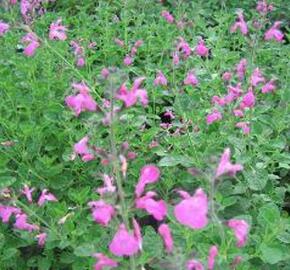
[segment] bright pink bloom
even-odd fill
[[[89,136],[84,136],[79,142],[74,145],[74,153],[79,155],[81,156],[83,161],[86,162],[94,159],[95,158],[93,153],[91,153],[88,147]]]
[[[41,206],[47,201],[58,201],[56,197],[51,193],[49,193],[47,189],[44,189],[41,194],[38,200],[38,205]]]
[[[187,85],[192,85],[193,87],[197,85],[198,84],[198,80],[195,75],[193,71],[189,71],[187,74],[186,78],[184,80],[184,84]]]
[[[132,64],[133,62],[133,58],[131,56],[127,55],[126,55],[123,61],[124,65],[128,66]]]
[[[213,112],[207,115],[206,120],[207,124],[209,125],[213,123],[222,119],[222,115],[218,110],[214,109]]]
[[[234,109],[236,110],[233,110],[233,114],[237,117],[244,117],[244,114],[243,110],[238,109]]]
[[[26,45],[23,52],[26,56],[33,56],[35,54],[35,50],[40,46],[40,44],[36,35],[32,32],[28,33],[23,37],[21,41]]]
[[[113,206],[109,204],[102,200],[98,200],[100,201],[92,201],[87,204],[91,207],[92,212],[92,216],[95,222],[103,226],[108,226],[109,223],[115,214],[115,210]]]
[[[269,40],[273,40],[273,39],[277,41],[278,42],[282,42],[284,37],[284,35],[280,29],[279,31],[279,28],[282,22],[278,21],[276,22],[275,22],[273,26],[268,30],[266,32],[264,36],[264,39],[268,41]]]
[[[24,185],[24,187],[22,191],[22,195],[23,193],[26,197],[29,203],[30,202],[31,204],[32,200],[32,193],[35,189],[36,188],[31,188],[31,189],[26,185]]]
[[[139,209],[143,209],[145,210],[150,214],[157,220],[160,221],[164,219],[166,217],[167,213],[167,207],[165,201],[161,200],[156,200],[153,198],[157,195],[153,192],[148,192],[142,197],[140,197],[136,199],[135,204],[136,208]]]
[[[98,259],[97,263],[94,265],[94,269],[97,270],[101,270],[105,269],[114,268],[118,266],[118,263],[112,259],[106,256],[101,253],[97,253],[92,256]]]
[[[244,95],[240,105],[240,109],[244,110],[246,108],[253,108],[255,104],[255,96],[252,90],[250,88],[249,91]]]
[[[217,178],[221,176],[221,175],[228,174],[231,176],[233,176],[239,171],[243,170],[243,166],[239,164],[231,164],[230,159],[230,157],[231,153],[229,148],[225,148],[224,152],[221,157],[219,164],[216,171],[215,177]]]
[[[38,238],[38,245],[41,247],[43,247],[45,244],[47,238],[47,234],[45,233],[41,233],[37,235],[36,236],[37,240]]]
[[[146,185],[152,183],[156,183],[159,179],[160,175],[160,171],[159,168],[154,165],[145,165],[141,170],[139,180],[137,184],[135,189],[135,193],[137,197],[140,197],[144,191]]]
[[[116,188],[113,184],[113,177],[111,177],[108,175],[107,174],[103,174],[103,176],[104,186],[100,188],[97,188],[97,192],[101,195],[102,195],[106,193],[114,193],[116,190]]]
[[[137,238],[133,234],[129,233],[125,226],[125,224],[121,224],[112,241],[109,246],[109,250],[116,256],[130,256],[136,254],[139,250],[139,242]]]
[[[141,230],[140,226],[137,221],[133,218],[133,223],[134,235],[137,241],[138,241],[139,249],[140,250],[142,250],[142,240],[143,242],[142,237]]]
[[[161,12],[161,15],[167,22],[172,24],[173,22],[174,24],[174,18],[169,12],[164,10],[164,11]]]
[[[115,44],[119,46],[120,47],[124,47],[124,41],[118,38],[115,38],[114,40]]]
[[[248,223],[244,220],[230,219],[227,224],[229,228],[233,229],[237,241],[236,243],[237,247],[242,247],[246,244],[249,228],[249,227]]]
[[[72,109],[75,113],[76,116],[79,116],[80,113],[86,111],[96,111],[97,109],[97,105],[93,98],[92,98],[89,93],[89,89],[84,83],[80,83],[76,84],[72,84],[72,87],[79,92],[77,95],[73,96],[71,95],[66,97],[65,100],[66,105]]]
[[[12,214],[16,215],[21,213],[21,209],[20,209],[16,207],[8,206],[4,205],[0,205],[0,218],[1,218],[3,223],[8,223],[10,218]]]
[[[277,89],[276,88],[275,80],[272,79],[264,85],[261,90],[262,93],[267,93],[272,92]]]
[[[194,259],[190,260],[187,263],[187,270],[204,270],[204,268],[201,262],[198,261]]]
[[[145,79],[144,77],[140,77],[135,80],[132,87],[130,91],[129,92],[125,84],[122,85],[119,90],[116,96],[116,98],[123,101],[125,105],[125,107],[130,107],[136,104],[138,100],[139,99],[141,103],[144,107],[148,105],[148,100],[147,91],[144,89],[140,89],[140,86]]]
[[[247,60],[245,59],[241,59],[241,61],[237,64],[236,68],[236,72],[238,76],[239,80],[243,80],[246,72],[247,62]]]
[[[246,135],[250,133],[250,127],[248,122],[238,122],[236,125],[236,127],[241,128],[244,134],[246,134]]]
[[[251,81],[251,85],[255,87],[260,83],[264,83],[265,82],[265,78],[264,78],[262,73],[259,68],[256,68],[253,72],[250,79]]]
[[[67,30],[65,26],[61,25],[62,20],[60,19],[59,19],[55,22],[51,23],[50,27],[49,38],[51,40],[59,40],[63,41],[67,39],[66,30]]]
[[[25,214],[17,214],[16,216],[16,220],[14,224],[14,227],[15,229],[24,230],[31,232],[35,230],[39,230],[39,226],[35,225],[36,224],[31,224],[27,223],[27,215]]]
[[[208,221],[207,215],[208,211],[208,201],[207,196],[201,188],[198,188],[193,196],[183,191],[178,193],[183,197],[183,200],[174,207],[174,215],[178,222],[190,228],[195,229],[202,229],[207,225]]]
[[[101,72],[101,76],[105,79],[107,79],[110,74],[110,72],[108,68],[103,68]]]
[[[218,250],[217,246],[213,245],[215,246],[211,246],[209,251],[208,262],[208,270],[212,270],[214,269],[215,259],[215,258],[218,254]]]
[[[232,33],[237,31],[237,29],[241,29],[240,30],[243,35],[247,35],[248,31],[248,27],[246,21],[245,23],[244,17],[242,12],[237,13],[238,17],[235,23],[231,26],[230,31]]]
[[[209,50],[205,45],[205,41],[202,39],[200,39],[198,43],[198,44],[195,49],[195,53],[200,56],[204,57],[208,56]]]
[[[158,232],[161,236],[163,240],[166,251],[170,253],[171,252],[173,251],[173,239],[171,233],[170,227],[166,224],[161,224],[158,229]]]
[[[189,57],[191,53],[191,49],[188,43],[181,37],[179,39],[179,43],[177,45],[177,51],[181,51],[182,52],[185,59]]]
[[[9,24],[5,23],[1,21],[0,22],[0,37],[4,35],[9,29],[10,28]]]
[[[228,72],[224,72],[222,76],[222,79],[225,81],[230,81],[232,77],[232,73],[227,71]]]
[[[162,72],[163,71],[158,71],[157,75],[154,81],[154,85],[156,86],[158,85],[162,85],[166,86],[167,84],[167,80],[165,76]]]
[[[228,88],[228,93],[232,95],[233,99],[235,99],[239,97],[240,97],[243,92],[242,88],[241,87],[241,83],[236,84],[238,85],[232,86],[234,85],[229,85]]]
[[[224,97],[220,98],[222,97],[217,96],[213,96],[211,100],[212,104],[216,104],[217,105],[222,106],[226,105],[226,101]]]

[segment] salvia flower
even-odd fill
[[[247,65],[247,60],[245,59],[241,59],[239,63],[237,64],[236,68],[236,72],[239,79],[240,80],[242,81],[244,79],[246,71]]]
[[[284,37],[284,35],[280,29],[278,28],[280,27],[282,22],[280,21],[278,21],[274,23],[274,24],[271,28],[267,30],[264,36],[264,38],[266,41],[271,40],[276,40],[278,42],[282,42]]]
[[[144,191],[146,185],[152,183],[156,183],[159,179],[160,175],[160,171],[159,168],[154,165],[145,165],[141,170],[139,180],[136,186],[135,191],[135,195],[138,197],[140,197]]]
[[[253,91],[251,90],[253,89],[249,89],[249,90],[243,97],[240,105],[240,109],[243,110],[246,108],[253,108],[255,105],[255,101],[256,99]]]
[[[110,72],[108,68],[103,68],[101,71],[101,76],[105,79],[107,79],[110,74]]]
[[[170,13],[170,12],[163,10],[161,13],[161,15],[167,22],[171,24],[174,23],[174,18]]]
[[[41,194],[38,200],[38,205],[41,206],[47,201],[53,201],[51,202],[55,201],[53,202],[57,201],[57,198],[51,193],[47,191],[49,190],[45,189],[41,192]]]
[[[244,117],[244,113],[243,110],[238,109],[234,109],[233,112],[234,116],[239,117]]]
[[[188,43],[181,37],[180,36],[179,41],[177,45],[177,51],[181,51],[182,52],[185,59],[189,57],[191,54],[191,49]]]
[[[273,10],[273,5],[269,4],[269,6],[266,1],[267,0],[261,0],[257,2],[256,10],[261,14],[264,15]]]
[[[167,80],[165,76],[162,72],[163,71],[158,71],[157,75],[154,81],[154,84],[155,86],[160,85],[166,86],[167,84]]]
[[[50,27],[49,38],[51,40],[59,40],[63,41],[67,39],[66,30],[67,30],[66,27],[61,24],[63,20],[59,19],[55,22],[51,23]]]
[[[158,233],[160,234],[163,240],[166,251],[170,253],[173,251],[173,239],[171,233],[170,227],[166,224],[161,224],[158,229]]]
[[[263,93],[267,93],[272,92],[276,90],[276,86],[275,81],[276,80],[272,79],[269,81],[262,87],[261,92]]]
[[[24,184],[24,188],[22,190],[22,194],[26,196],[24,197],[26,197],[28,202],[31,203],[32,201],[32,192],[36,189],[34,188],[29,188],[29,186],[25,185]]]
[[[194,71],[189,71],[187,74],[186,78],[184,80],[184,84],[186,85],[190,85],[194,87],[195,86],[198,84],[198,80],[194,73]]]
[[[178,65],[180,61],[178,52],[175,51],[172,56],[173,60],[173,63],[174,65]]]
[[[0,37],[4,35],[9,29],[10,28],[9,24],[6,23],[2,21],[0,21]]]
[[[115,214],[115,210],[113,206],[109,204],[102,200],[98,200],[100,201],[93,201],[88,203],[88,204],[91,208],[92,212],[92,216],[95,222],[103,226],[107,226]]]
[[[244,220],[232,219],[228,221],[227,226],[232,229],[233,229],[236,239],[236,243],[237,247],[243,247],[246,243],[248,235],[249,227],[248,223]]]
[[[194,259],[188,261],[186,266],[187,268],[187,270],[204,270],[204,267],[201,262],[198,261]]]
[[[222,78],[224,81],[230,81],[232,77],[232,73],[227,71],[223,73]]]
[[[236,127],[241,128],[244,134],[246,135],[250,133],[250,129],[249,122],[238,122],[237,124],[236,122]]]
[[[143,240],[142,238],[141,229],[139,224],[133,217],[133,223],[134,235],[137,241],[138,241],[139,249],[140,250],[142,250],[142,244]]]
[[[19,208],[11,206],[1,205],[0,206],[0,218],[1,218],[3,223],[8,223],[11,216],[12,215],[16,215],[21,213],[21,210]]]
[[[79,67],[83,67],[85,65],[84,48],[79,45],[80,44],[75,41],[71,41],[70,44],[72,46],[74,53],[74,54],[76,57],[76,65]]]
[[[218,254],[218,250],[217,246],[213,245],[215,246],[211,246],[209,250],[208,261],[208,270],[214,270],[215,260],[215,258]]]
[[[92,154],[88,146],[89,138],[88,136],[84,136],[79,142],[74,145],[74,153],[80,155],[83,161],[86,162],[94,159],[95,158],[93,152]]]
[[[119,46],[120,47],[124,47],[125,43],[124,45],[124,41],[118,38],[115,38],[114,40],[115,44]]]
[[[16,219],[14,224],[14,228],[16,229],[23,230],[31,232],[37,230],[39,230],[39,226],[35,225],[36,224],[31,224],[27,222],[27,218],[28,218],[26,214],[22,213],[16,215]]]
[[[114,268],[118,266],[118,263],[114,260],[108,257],[101,253],[96,253],[92,256],[94,257],[98,260],[94,266],[94,269],[97,270],[103,270],[111,268]]]
[[[130,234],[126,228],[125,224],[120,224],[118,231],[117,231],[109,245],[109,248],[110,252],[116,256],[131,256],[135,254],[139,251],[139,242],[136,236],[131,233]]]
[[[265,78],[264,78],[262,73],[259,68],[256,68],[253,72],[250,79],[251,83],[252,86],[256,87],[259,83],[263,83],[265,82]]]
[[[209,125],[213,123],[222,119],[222,115],[221,112],[220,112],[216,109],[214,109],[212,113],[211,111],[211,113],[207,115],[206,120],[207,124]]]
[[[243,35],[247,35],[248,31],[248,27],[246,21],[245,23],[244,17],[242,12],[240,12],[236,15],[238,16],[236,22],[231,26],[230,31],[232,33],[237,31],[237,29],[239,29]]]
[[[101,195],[102,195],[106,193],[114,193],[116,190],[116,188],[113,184],[113,177],[111,177],[108,175],[107,174],[103,174],[103,176],[104,186],[100,188],[97,188],[97,192]]]
[[[205,227],[208,223],[208,219],[207,215],[208,211],[208,201],[207,196],[204,191],[200,188],[198,188],[193,196],[183,191],[178,193],[183,197],[181,202],[177,204],[174,208],[174,215],[178,222],[192,229],[201,229]]]
[[[128,66],[132,64],[133,63],[133,59],[130,55],[126,55],[123,61],[124,65]]]
[[[203,57],[207,57],[209,52],[209,49],[206,47],[205,42],[203,39],[200,39],[197,46],[196,45],[195,52],[196,54]]]
[[[26,56],[30,56],[29,57],[34,55],[36,50],[40,45],[40,44],[36,35],[32,32],[31,32],[29,33],[28,33],[23,37],[21,41],[23,42],[26,47],[25,47],[23,52]]]
[[[38,238],[38,244],[41,248],[42,247],[45,245],[47,237],[47,234],[45,233],[41,233],[37,235],[36,236],[37,240]]]
[[[234,176],[237,172],[242,170],[243,168],[243,166],[239,164],[232,164],[230,161],[230,157],[231,153],[229,148],[225,148],[224,152],[221,157],[219,164],[216,170],[215,177],[217,178],[225,174],[227,174],[231,176]]]

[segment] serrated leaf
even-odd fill
[[[244,173],[243,173],[248,184],[249,188],[255,191],[259,191],[263,189],[266,185],[268,180],[268,176],[267,171],[264,170],[254,169],[251,171],[244,171]]]

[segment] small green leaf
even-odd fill
[[[283,260],[284,256],[283,251],[278,248],[279,247],[274,247],[268,246],[263,243],[260,247],[260,250],[262,254],[262,260],[266,263],[272,264],[272,265],[277,263]]]
[[[174,156],[168,156],[164,157],[159,161],[158,165],[162,167],[170,167],[178,165],[181,165],[185,167],[189,167],[193,165],[189,157],[178,155]]]

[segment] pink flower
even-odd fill
[[[127,55],[126,55],[123,61],[124,65],[128,66],[132,64],[133,62],[133,58],[131,56]]]
[[[272,79],[264,85],[261,90],[262,93],[267,93],[272,92],[277,89],[276,88],[275,80]]]
[[[49,193],[47,189],[44,189],[41,194],[38,200],[38,205],[41,206],[47,201],[57,201],[57,198],[51,193]]]
[[[35,54],[35,50],[40,46],[40,44],[36,35],[32,32],[29,33],[27,33],[21,40],[26,46],[23,53],[27,56],[33,56]]]
[[[218,254],[218,250],[217,246],[211,246],[210,251],[209,249],[208,264],[208,270],[212,270],[214,269],[215,259],[215,258]]]
[[[121,224],[118,230],[113,238],[111,243],[109,245],[109,250],[116,256],[131,256],[135,254],[139,251],[139,242],[137,238],[133,234],[129,233],[125,226],[125,224]]]
[[[189,71],[187,74],[186,78],[184,80],[184,84],[187,85],[192,85],[193,87],[197,85],[198,84],[198,80],[195,75],[193,71]]]
[[[56,20],[58,21],[52,23],[50,26],[49,39],[52,40],[59,40],[63,41],[67,39],[66,30],[67,30],[65,26],[61,25],[62,20],[60,19]]]
[[[203,39],[200,39],[198,43],[198,44],[195,49],[195,53],[200,56],[204,57],[208,56],[209,50],[205,45],[205,43]]]
[[[145,79],[144,77],[140,77],[135,80],[131,89],[129,92],[125,84],[122,85],[119,90],[116,96],[116,98],[123,101],[125,105],[125,107],[130,107],[136,104],[138,100],[139,99],[141,103],[144,107],[147,106],[148,102],[148,100],[147,91],[144,89],[140,89],[140,86]]]
[[[174,65],[178,65],[180,60],[179,61],[179,56],[177,52],[174,52],[173,55],[173,63]]]
[[[164,10],[164,11],[161,12],[161,16],[169,23],[171,24],[174,23],[174,18],[169,12]]]
[[[224,72],[222,76],[222,79],[225,81],[230,81],[232,77],[232,73],[227,71],[228,72]]]
[[[204,270],[204,268],[201,262],[200,262],[196,260],[192,259],[193,260],[189,260],[187,263],[187,270]]]
[[[235,270],[238,264],[240,264],[243,258],[240,256],[236,256],[231,264],[231,269],[234,269]]]
[[[208,203],[207,196],[201,188],[198,188],[193,196],[191,196],[186,192],[183,191],[179,192],[183,199],[181,202],[174,207],[174,215],[178,222],[192,229],[202,229],[207,225],[208,221],[207,215],[208,211]]]
[[[89,93],[89,88],[84,84],[86,83],[80,83],[76,84],[72,84],[72,87],[80,93],[74,96],[71,95],[66,97],[65,100],[66,105],[72,109],[75,113],[76,116],[79,116],[80,113],[86,111],[96,111],[97,109],[97,105],[93,98],[91,97]]]
[[[45,244],[47,238],[47,234],[45,233],[41,233],[37,235],[36,236],[37,240],[38,238],[38,245],[41,247],[43,247]]]
[[[251,81],[251,85],[255,87],[260,83],[264,83],[265,82],[265,78],[263,77],[262,73],[259,68],[256,68],[253,72],[250,79]]]
[[[140,197],[136,199],[135,204],[136,208],[139,209],[144,209],[150,214],[157,220],[160,221],[164,219],[166,217],[167,213],[167,208],[166,203],[162,200],[156,200],[152,199],[156,196],[156,193],[154,192],[148,192],[142,197]]]
[[[236,243],[237,247],[243,247],[246,243],[249,229],[249,225],[248,224],[245,220],[244,220],[233,219],[229,220],[227,224],[229,228],[233,229],[237,241]]]
[[[112,259],[106,256],[101,253],[97,253],[92,256],[98,259],[97,263],[94,265],[94,269],[97,270],[101,270],[110,268],[114,268],[118,266],[118,263]]]
[[[10,2],[8,2],[12,5],[17,4],[17,0],[10,0]]]
[[[83,67],[85,65],[85,61],[84,57],[81,57],[77,58],[76,66],[77,65],[79,67]]]
[[[16,220],[14,224],[14,227],[15,229],[24,230],[31,232],[35,230],[39,230],[39,226],[35,225],[36,224],[31,224],[27,223],[27,215],[25,214],[17,214],[16,216]]]
[[[233,100],[239,97],[240,97],[243,92],[242,88],[241,87],[241,83],[236,84],[238,85],[232,86],[234,85],[229,85],[228,88],[228,93],[232,95]]]
[[[175,117],[174,113],[170,110],[166,109],[168,110],[164,113],[164,116],[169,117],[171,119],[175,119]]]
[[[145,165],[141,170],[139,180],[137,184],[135,189],[135,193],[137,197],[140,197],[144,191],[146,185],[152,183],[156,183],[159,179],[160,175],[160,171],[159,168],[154,165]]]
[[[138,243],[139,249],[140,250],[142,250],[142,240],[143,242],[142,237],[141,230],[140,226],[137,221],[133,218],[133,223],[134,235]]]
[[[238,76],[239,80],[241,80],[241,82],[244,78],[246,71],[247,64],[247,60],[245,59],[241,59],[241,60],[236,67],[236,72]]]
[[[236,110],[233,110],[233,114],[237,117],[244,117],[244,114],[243,110],[238,109],[234,109]]]
[[[83,161],[86,162],[94,159],[95,158],[93,153],[91,153],[88,147],[89,136],[84,136],[79,142],[74,145],[74,153],[79,155],[81,156]]]
[[[244,17],[242,12],[237,13],[238,17],[235,23],[231,26],[230,31],[232,33],[237,31],[237,29],[241,29],[240,30],[243,35],[247,35],[248,31],[247,23],[245,22]]]
[[[0,218],[1,218],[3,223],[8,223],[10,218],[12,214],[16,215],[21,213],[21,210],[19,208],[10,206],[0,205]]]
[[[110,74],[110,72],[108,68],[103,68],[101,72],[101,76],[105,79],[107,79]]]
[[[280,29],[279,31],[279,28],[282,22],[278,21],[274,23],[274,24],[271,28],[267,30],[264,36],[264,38],[266,41],[275,39],[278,42],[282,42],[284,37],[284,35]]]
[[[83,67],[85,64],[84,52],[84,48],[79,45],[76,41],[71,41],[70,44],[72,46],[74,53],[74,54],[76,57],[76,65],[79,67]]]
[[[236,127],[241,128],[244,134],[246,134],[246,135],[250,133],[250,127],[248,122],[238,122],[236,125]]]
[[[162,85],[166,86],[167,84],[167,80],[165,76],[162,72],[163,71],[158,71],[157,75],[154,81],[154,85],[156,86],[158,85]]]
[[[222,115],[218,110],[214,109],[213,112],[207,115],[206,120],[207,124],[209,125],[217,121],[222,119]]]
[[[173,241],[170,228],[167,224],[161,224],[158,229],[158,232],[161,236],[163,240],[166,251],[170,253],[173,251]]]
[[[179,43],[177,45],[177,51],[181,51],[182,52],[185,59],[189,57],[191,53],[191,49],[188,43],[181,37],[179,39]]]
[[[136,47],[137,49],[143,45],[143,40],[137,40],[134,45],[135,49]]]
[[[124,47],[124,41],[118,38],[115,38],[114,40],[115,44],[119,46],[120,47]]]
[[[244,95],[240,105],[240,109],[244,110],[246,108],[253,108],[255,104],[255,96],[252,90],[250,88],[249,91]]]
[[[22,195],[23,193],[26,197],[29,203],[30,202],[31,204],[32,200],[32,193],[35,189],[36,188],[31,188],[31,189],[26,185],[24,185],[24,187],[22,191]]]
[[[114,193],[116,191],[116,187],[113,184],[113,177],[111,177],[105,174],[103,174],[103,176],[104,186],[100,188],[97,188],[97,192],[101,195],[105,194],[106,193]]]
[[[228,174],[231,176],[233,176],[239,171],[243,170],[243,166],[239,164],[231,164],[230,159],[230,157],[231,153],[229,148],[225,148],[224,152],[221,157],[219,164],[216,171],[215,177],[217,178],[221,176],[221,175]]]
[[[95,222],[103,226],[108,226],[108,225],[112,218],[115,214],[115,210],[113,206],[109,204],[108,204],[102,200],[98,200],[100,201],[93,201],[88,203],[88,204],[91,208],[92,212],[92,216]]]
[[[273,6],[270,4],[268,5],[266,1],[267,0],[260,0],[262,1],[258,1],[256,8],[256,9],[260,14],[264,15],[273,10]]]
[[[5,23],[1,21],[0,22],[0,37],[4,35],[9,29],[10,28],[9,24]]]

